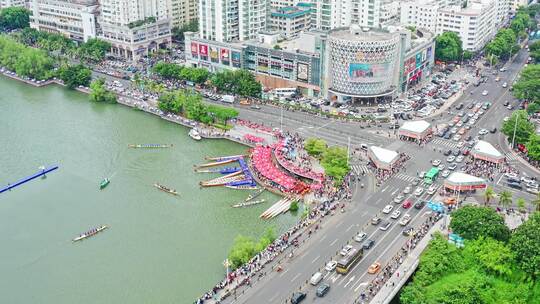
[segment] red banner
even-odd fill
[[[194,42],[191,42],[191,50],[192,54],[198,54],[198,44]]]
[[[227,61],[229,60],[229,50],[227,49],[221,49],[220,54],[221,52],[221,59]]]
[[[199,47],[199,53],[202,55],[207,56],[208,54],[208,46],[206,45],[200,44]]]

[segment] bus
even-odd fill
[[[276,88],[271,91],[275,96],[279,97],[290,98],[295,97],[297,93],[298,93],[297,88]]]
[[[431,185],[438,176],[440,170],[434,167],[424,175],[424,183],[428,185]]]
[[[363,255],[363,249],[361,248],[353,248],[346,256],[339,260],[337,265],[336,268],[336,272],[344,275],[348,273],[361,259]]]

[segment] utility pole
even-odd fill
[[[514,149],[515,145],[514,147],[515,142],[515,138],[517,127],[518,116],[516,112],[515,116],[516,115],[514,128],[512,142],[512,149]]]

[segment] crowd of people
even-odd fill
[[[485,178],[492,182],[493,182],[495,178],[498,173],[504,173],[515,172],[516,170],[509,165],[506,161],[500,164],[495,164],[495,163],[483,160],[476,159],[474,160],[469,160],[465,166],[463,171],[468,174],[476,176]]]
[[[396,272],[403,263],[404,259],[410,251],[416,248],[416,247],[423,237],[429,232],[431,228],[443,215],[432,215],[415,231],[413,231],[410,238],[398,252],[368,285],[364,291],[360,294],[360,298],[354,303],[360,303],[364,304],[374,297],[381,289],[386,284],[392,284],[393,287],[396,282],[387,283],[395,272],[398,278],[399,278],[400,273]]]
[[[379,186],[385,181],[392,177],[395,174],[404,169],[404,163],[410,159],[410,157],[407,153],[400,152],[398,158],[392,165],[390,169],[386,169],[378,168],[374,162],[369,162],[368,167],[374,172],[377,182],[377,186]]]

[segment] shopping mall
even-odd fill
[[[353,26],[348,28],[339,28],[328,32],[316,31],[303,32],[297,38],[285,40],[277,33],[261,33],[257,40],[234,43],[225,43],[201,39],[197,33],[185,33],[186,63],[191,66],[204,67],[213,72],[222,70],[243,68],[253,72],[266,89],[283,88],[296,88],[306,96],[315,96],[338,102],[376,102],[395,97],[430,74],[434,63],[434,35],[424,30],[411,30],[397,26],[389,26],[384,29],[361,28]]]

